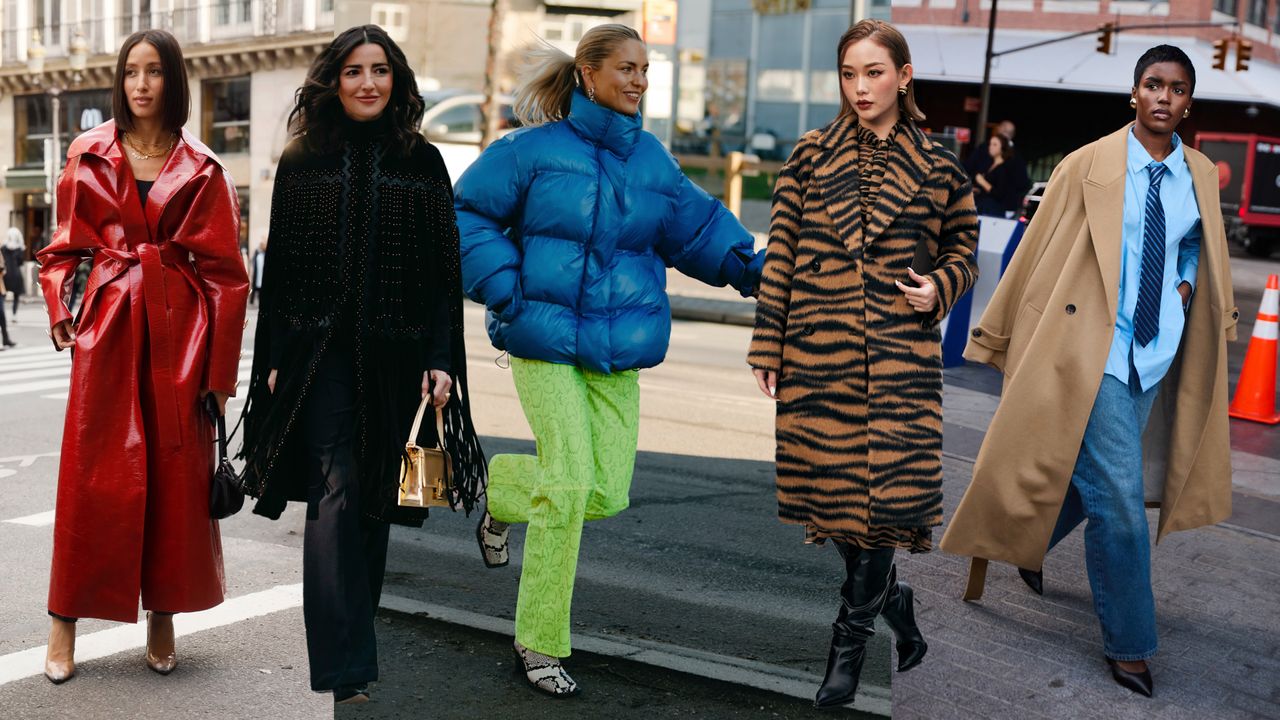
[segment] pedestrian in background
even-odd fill
[[[5,275],[6,269],[4,259],[0,255],[0,350],[1,352],[17,344],[11,341],[7,326],[3,301],[6,292]]]
[[[84,617],[136,623],[139,594],[148,619],[146,665],[162,675],[176,666],[172,613],[204,610],[222,602],[225,592],[219,527],[209,516],[213,429],[200,400],[212,394],[221,412],[235,389],[248,283],[238,252],[238,209],[234,183],[212,152],[182,128],[190,113],[189,90],[181,49],[171,33],[148,29],[129,36],[119,52],[112,93],[113,119],[81,135],[71,144],[58,186],[59,216],[54,240],[37,254],[54,346],[74,350],[60,462],[48,611],[53,616],[44,674],[56,684],[74,675],[75,621]],[[86,257],[94,260],[80,324],[74,326],[66,295],[71,275]]]
[[[987,145],[991,161],[986,170],[974,176],[975,207],[980,215],[1003,217],[1018,209],[1026,189],[1022,183],[1017,170],[1012,163],[1013,155],[1012,142],[1003,135],[995,134],[990,139]]]
[[[780,520],[804,526],[806,544],[832,541],[844,561],[846,573],[825,676],[814,702],[819,707],[834,707],[853,702],[875,617],[882,614],[897,637],[900,673],[919,664],[928,648],[914,621],[911,587],[898,581],[893,560],[896,548],[925,553],[932,549],[931,528],[941,523],[942,380],[939,324],[976,279],[977,224],[969,180],[954,154],[929,140],[916,125],[925,118],[916,103],[909,49],[903,35],[889,23],[864,19],[840,38],[836,58],[841,84],[841,112],[833,122],[802,137],[777,179],[768,250],[748,359],[762,392],[777,402],[777,488]]]
[[[267,240],[265,236],[259,243],[253,259],[251,278],[251,291],[249,299],[249,304],[254,304],[261,290],[266,258],[267,248]]]
[[[7,292],[13,293],[12,312],[15,322],[20,298],[26,291],[25,280],[23,270],[26,257],[26,247],[21,230],[12,225],[7,231],[4,243],[0,250],[0,267],[3,267],[3,283],[6,289],[0,292],[0,314],[3,314],[3,307]]]
[[[341,32],[313,61],[289,119],[292,138],[277,165],[270,224],[271,250],[259,275],[263,282],[242,449],[248,493],[259,498],[254,512],[276,520],[291,499],[308,503],[303,544],[303,606],[312,690],[332,693],[335,704],[363,703],[369,699],[368,683],[379,678],[374,620],[384,579],[390,523],[421,527],[426,510],[397,507],[400,461],[420,400],[427,396],[443,416],[444,438],[437,438],[436,423],[427,422],[432,444],[439,439],[453,460],[453,478],[467,510],[480,492],[485,466],[468,411],[457,233],[450,182],[441,154],[417,132],[425,108],[404,53],[381,28],[367,24]]]
[[[1227,410],[1226,342],[1235,338],[1237,322],[1215,164],[1183,143],[1175,129],[1190,112],[1197,75],[1189,58],[1177,47],[1162,44],[1147,51],[1136,64],[1130,102],[1136,113],[1135,122],[1067,156],[1054,172],[1042,202],[967,347],[964,357],[1004,371],[1004,390],[974,468],[973,479],[942,541],[944,551],[974,557],[965,599],[981,597],[987,558],[1013,563],[1032,590],[1042,595],[1044,555],[1087,518],[1084,540],[1087,572],[1103,639],[1103,653],[1117,684],[1150,697],[1154,686],[1147,662],[1158,648],[1145,504],[1160,506],[1157,537],[1225,520],[1231,512],[1231,465]]]
[[[637,445],[639,413],[638,369],[660,364],[669,344],[671,313],[664,285],[667,265],[715,286],[732,285],[745,295],[752,294],[763,258],[753,250],[753,239],[722,204],[690,182],[657,138],[643,130],[638,105],[649,84],[647,48],[634,28],[607,23],[584,34],[573,58],[549,47],[532,52],[530,72],[516,94],[515,111],[525,126],[490,145],[457,183],[457,204],[466,294],[489,307],[489,334],[496,348],[509,352],[516,389],[537,443],[537,455],[497,455],[491,462],[487,512],[476,531],[487,566],[506,565],[509,523],[528,523],[516,618],[515,651],[531,686],[557,698],[577,694],[578,686],[560,663],[570,652],[570,608],[583,521],[612,517],[627,507]]]
[[[1005,119],[996,124],[994,131],[987,139],[987,143],[975,145],[964,162],[965,169],[971,179],[975,178],[979,174],[987,172],[993,161],[989,148],[990,139],[996,135],[1001,135],[1007,139],[1011,147],[1015,144],[1016,126],[1011,120]]]

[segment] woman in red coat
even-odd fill
[[[221,409],[235,390],[248,287],[238,247],[239,210],[232,180],[212,153],[182,128],[189,115],[189,91],[181,50],[171,34],[148,29],[128,37],[119,53],[113,93],[113,120],[83,134],[72,143],[58,186],[58,226],[53,242],[39,253],[41,283],[57,350],[72,349],[73,360],[60,466],[48,610],[53,617],[45,673],[56,684],[74,675],[75,618],[90,617],[125,622],[137,621],[139,595],[148,618],[147,665],[164,675],[175,667],[172,613],[208,609],[224,600],[223,566],[218,525],[209,516],[209,486],[212,473],[212,428],[200,408],[201,397],[213,393]],[[73,321],[65,301],[78,264],[90,258],[93,263],[79,316]]]

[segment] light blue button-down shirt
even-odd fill
[[[1172,153],[1163,161],[1167,168],[1159,190],[1166,223],[1165,257],[1158,334],[1145,348],[1134,343],[1134,319],[1139,293],[1146,197],[1150,184],[1149,165],[1154,161],[1130,129],[1127,141],[1127,167],[1123,212],[1121,272],[1117,318],[1105,372],[1127,384],[1130,376],[1130,353],[1143,390],[1148,389],[1165,376],[1179,347],[1185,322],[1182,300],[1177,288],[1184,281],[1195,287],[1202,229],[1195,191],[1181,139],[1174,133]]]

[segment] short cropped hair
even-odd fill
[[[1139,87],[1144,72],[1152,65],[1165,62],[1173,62],[1181,65],[1187,73],[1190,81],[1190,91],[1193,96],[1196,82],[1196,73],[1191,60],[1184,51],[1173,45],[1162,44],[1149,49],[1140,57],[1135,67],[1133,88]]]

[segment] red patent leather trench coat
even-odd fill
[[[234,394],[249,284],[239,251],[239,208],[232,181],[211,151],[185,131],[153,185],[144,209],[130,166],[121,149],[114,122],[107,122],[74,140],[58,186],[59,218],[54,241],[39,253],[41,283],[52,325],[71,318],[65,301],[78,263],[93,259],[76,334],[58,484],[49,610],[63,616],[136,622],[139,594],[145,609],[174,612],[198,611],[219,604],[225,594],[219,527],[207,510],[213,464],[212,429],[198,402],[205,389]]]

